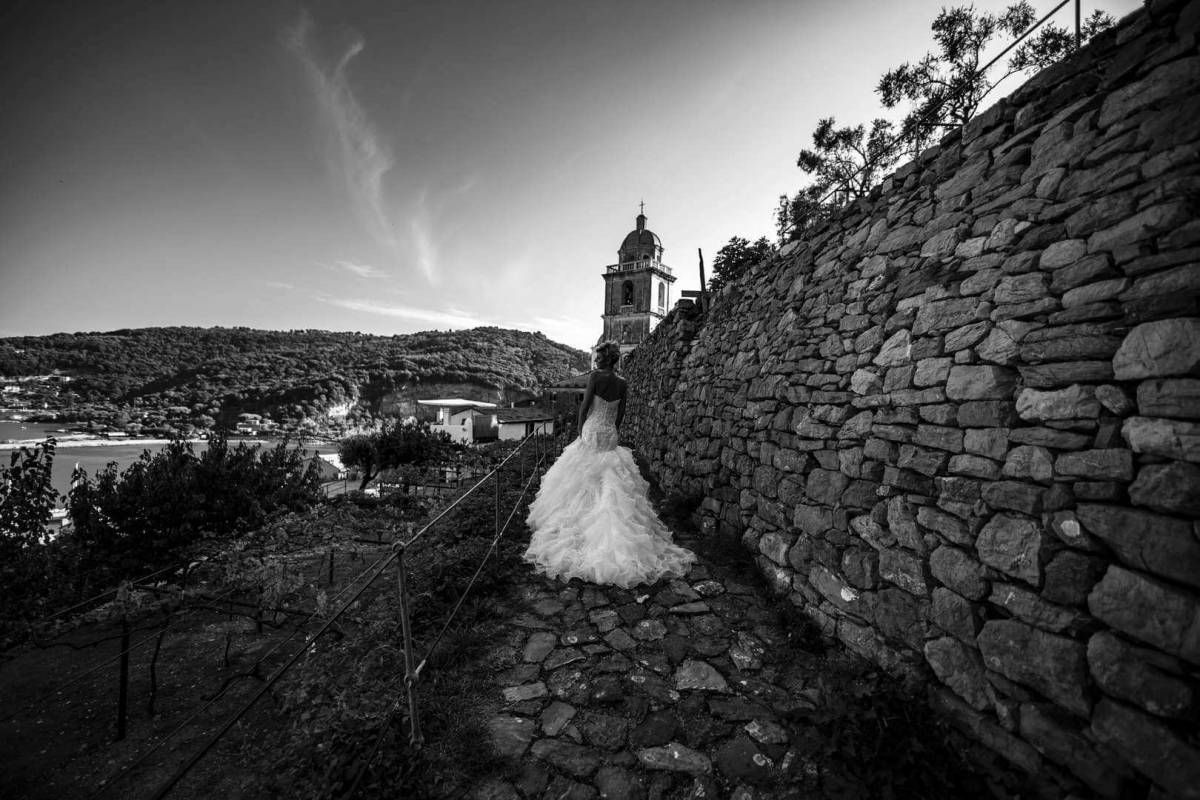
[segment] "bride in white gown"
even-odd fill
[[[606,341],[597,348],[597,369],[592,373],[580,409],[580,437],[566,447],[544,476],[540,490],[530,506],[528,522],[533,534],[524,558],[543,574],[565,580],[575,577],[597,584],[611,584],[627,588],[685,574],[695,558],[693,552],[672,543],[670,532],[658,518],[647,497],[648,484],[640,474],[630,449],[618,445],[618,429],[624,415],[627,384],[613,369],[620,357],[619,345]]]

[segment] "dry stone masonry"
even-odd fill
[[[1200,680],[1200,54],[1200,4],[1162,0],[1130,16],[1067,62],[1053,67],[888,178],[878,190],[716,295],[707,312],[680,307],[631,357],[629,432],[667,490],[702,498],[698,513],[711,535],[737,535],[753,553],[770,585],[848,646],[890,669],[928,679],[933,704],[975,737],[1027,770],[1074,777],[1100,796],[1200,797]]]

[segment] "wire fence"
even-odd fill
[[[116,741],[125,736],[131,654],[149,647],[150,705],[153,710],[157,688],[155,669],[165,636],[188,619],[207,612],[253,620],[260,635],[265,625],[289,630],[244,668],[229,676],[163,736],[154,738],[128,762],[97,786],[88,800],[109,796],[129,796],[129,788],[119,789],[170,742],[178,738],[230,697],[230,688],[246,677],[261,684],[155,789],[152,798],[166,797],[305,656],[321,640],[353,616],[348,611],[387,573],[395,570],[396,612],[404,661],[402,694],[384,700],[388,707],[371,750],[357,762],[351,795],[369,769],[398,714],[406,711],[408,742],[417,748],[423,744],[418,688],[430,660],[458,619],[464,606],[550,460],[559,453],[566,439],[532,434],[519,442],[500,462],[413,532],[411,523],[391,522],[391,540],[352,539],[363,544],[387,548],[334,591],[334,546],[313,553],[309,547],[271,555],[280,559],[301,558],[303,572],[327,579],[332,594],[315,609],[303,608],[308,604],[266,603],[261,596],[238,596],[249,589],[243,581],[211,592],[199,584],[189,588],[186,581],[196,562],[178,563],[146,574],[37,620],[46,625],[94,603],[127,598],[130,591],[145,592],[159,604],[138,606],[143,611],[160,609],[162,616],[150,624],[130,624],[129,614],[121,614],[120,631],[78,646],[88,648],[119,637],[119,650],[10,711],[0,722],[41,711],[64,699],[65,692],[117,665],[119,687]],[[490,504],[491,538],[452,609],[419,655],[411,624],[413,597],[406,555],[469,501]],[[229,668],[229,636],[227,632],[224,660]],[[217,570],[223,565],[217,559],[204,562]],[[269,675],[264,675],[265,665],[278,662]],[[61,644],[40,642],[43,647]]]

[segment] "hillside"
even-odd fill
[[[333,408],[356,415],[408,409],[415,395],[439,394],[449,386],[478,398],[508,402],[531,398],[543,385],[587,368],[587,354],[533,333],[488,327],[469,330],[385,336],[315,330],[270,331],[241,328],[170,327],[136,329],[0,339],[0,376],[11,377],[56,374],[70,376],[69,390],[46,394],[51,409],[84,420],[121,408],[175,409],[174,416],[229,418],[243,412],[271,414],[280,422],[322,418]]]

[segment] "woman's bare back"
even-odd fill
[[[625,396],[627,389],[627,383],[624,378],[610,371],[598,370],[594,373],[593,393],[598,396],[610,402],[618,400]]]

